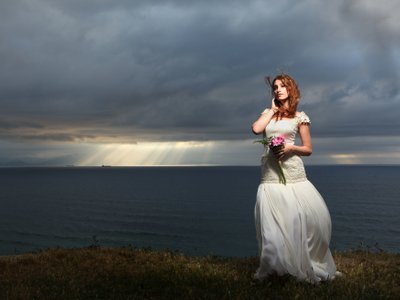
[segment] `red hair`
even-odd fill
[[[288,108],[283,107],[279,101],[277,102],[278,106],[278,111],[276,114],[277,119],[285,117],[294,118],[296,114],[298,104],[301,97],[300,91],[295,80],[287,74],[280,74],[275,77],[271,83],[270,77],[266,77],[266,82],[271,86],[272,96],[275,97],[274,90],[274,85],[277,80],[280,80],[287,90],[288,94]]]

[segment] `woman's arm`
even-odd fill
[[[260,134],[262,134],[274,115],[278,110],[278,108],[276,107],[274,99],[272,99],[272,102],[271,109],[270,109],[266,112],[261,114],[259,118],[253,123],[252,128],[253,133],[257,135]]]
[[[273,149],[275,154],[278,158],[280,160],[284,158],[287,155],[291,153],[301,156],[310,156],[312,153],[312,146],[310,130],[310,126],[307,124],[300,124],[299,127],[299,134],[301,141],[301,146],[299,146],[291,144],[286,144],[283,146],[279,148],[275,149]]]

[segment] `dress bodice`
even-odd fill
[[[264,135],[268,138],[276,136],[283,135],[287,144],[294,144],[298,130],[300,124],[310,124],[310,119],[304,112],[300,112],[293,119],[284,119],[280,120],[272,119],[267,126],[265,130]],[[300,156],[294,154],[290,154],[281,161],[281,164],[287,183],[292,183],[307,180],[306,174],[304,169],[304,165]],[[261,181],[264,182],[279,183],[279,175],[278,162],[275,156],[266,144],[261,161],[262,169],[262,174]]]

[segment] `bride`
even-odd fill
[[[296,112],[300,97],[300,92],[294,79],[284,73],[276,77],[272,82],[268,81],[273,89],[273,99],[270,109],[265,109],[251,127],[255,134],[263,134],[266,142],[278,136],[283,138],[284,144],[274,147],[267,142],[261,161],[262,166],[261,181],[258,188],[255,209],[255,217],[256,231],[259,248],[260,264],[254,276],[256,280],[262,280],[272,274],[279,275],[290,274],[298,279],[316,283],[322,281],[335,279],[335,275],[341,275],[337,271],[329,247],[331,235],[331,221],[329,212],[322,197],[306,176],[303,163],[300,156],[309,156],[312,152],[312,145],[310,131],[310,118],[303,112]],[[295,145],[295,138],[298,133],[302,145]]]

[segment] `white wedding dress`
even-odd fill
[[[289,274],[299,279],[315,283],[325,280],[331,280],[340,273],[336,271],[336,267],[329,249],[329,244],[331,236],[331,221],[329,212],[323,199],[317,190],[307,178],[301,158],[296,155],[291,155],[282,160],[281,164],[287,184],[279,183],[279,172],[277,160],[267,145],[261,160],[262,164],[262,171],[261,182],[258,188],[255,210],[255,217],[256,231],[259,248],[260,264],[254,276],[257,280],[262,280],[272,274],[282,275]],[[305,112],[297,113],[296,118],[279,120],[272,119],[266,128],[265,133],[267,137],[276,136],[283,134],[287,144],[294,144],[299,125],[303,123],[309,124],[310,120]]]

